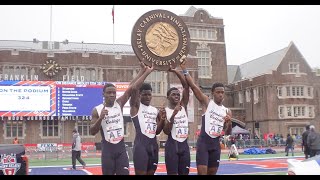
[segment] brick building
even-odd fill
[[[228,102],[229,106],[233,107],[239,111],[245,112],[245,116],[242,116],[242,120],[246,122],[246,128],[253,133],[258,133],[262,134],[269,133],[282,134],[285,138],[287,133],[301,135],[304,130],[306,125],[313,124],[318,130],[320,125],[319,120],[319,86],[320,74],[312,69],[299,51],[295,44],[292,41],[287,47],[253,60],[237,66],[228,65],[228,70],[229,86],[232,90],[231,94],[233,101]]]

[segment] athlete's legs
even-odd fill
[[[187,147],[186,145],[185,150],[180,156],[179,159],[178,174],[181,175],[187,175],[189,174],[190,164],[190,150],[188,146]]]
[[[208,167],[205,165],[197,165],[197,171],[198,175],[207,175],[207,173]]]
[[[86,164],[82,159],[81,156],[81,151],[77,151],[76,159],[80,162],[81,166],[82,164],[84,168]]]
[[[178,157],[175,145],[176,144],[172,143],[167,142],[165,145],[165,163],[168,175],[178,175],[178,163],[179,165]]]
[[[147,175],[154,175],[156,171],[158,165],[159,151],[158,144],[154,144],[150,146],[150,152],[148,154],[149,158],[147,170]]]
[[[215,175],[217,172],[219,166],[221,151],[220,149],[217,149],[209,151],[209,155],[208,168],[207,174],[210,175]]]
[[[76,169],[76,151],[74,150],[72,150],[72,168],[75,169]]]
[[[208,163],[208,157],[209,159],[208,151],[204,142],[199,141],[199,139],[198,138],[196,153],[196,159],[197,169],[198,175],[207,175]]]
[[[115,163],[112,157],[110,156],[112,156],[111,152],[106,152],[108,151],[104,150],[106,148],[102,148],[101,162],[102,166],[102,171],[103,175],[114,175],[115,173]]]
[[[125,147],[118,155],[118,156],[115,161],[115,165],[116,167],[115,171],[116,175],[129,175],[129,161],[128,156],[126,152]]]
[[[133,158],[135,173],[137,175],[146,175],[147,171],[148,159],[148,155],[145,146],[144,146],[140,144],[136,144],[134,145],[133,154]]]
[[[217,171],[218,171],[218,167],[210,167],[212,168],[208,168],[207,175],[216,175]]]

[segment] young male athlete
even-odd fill
[[[189,87],[183,75],[175,69],[170,68],[169,71],[175,73],[180,80],[183,87],[182,98],[180,102],[180,91],[175,87],[170,88],[167,92],[168,105],[165,109],[166,113],[167,121],[166,121],[163,129],[164,133],[168,135],[168,138],[165,145],[165,162],[168,175],[188,175],[190,166],[190,153],[189,146],[187,141],[189,130],[188,125],[187,106],[189,99]],[[180,65],[184,67],[184,64]]]
[[[100,130],[102,138],[102,152],[101,157],[102,171],[103,175],[129,175],[129,162],[125,146],[123,137],[124,133],[124,124],[122,111],[125,104],[129,99],[133,89],[135,89],[137,85],[142,84],[143,80],[139,77],[136,77],[128,88],[123,95],[116,99],[116,88],[113,84],[109,83],[106,84],[103,89],[104,103],[97,106],[92,110],[92,120],[90,130],[91,135],[96,135]]]
[[[195,96],[200,103],[202,110],[202,123],[201,128],[200,135],[197,141],[196,159],[198,175],[215,175],[217,172],[219,166],[221,150],[220,147],[219,138],[222,134],[222,130],[227,135],[231,134],[232,127],[231,120],[231,111],[227,108],[222,105],[224,97],[224,85],[221,83],[214,83],[211,89],[211,94],[213,97],[213,99],[204,94],[200,89],[194,82],[192,78],[188,72],[185,66],[181,66],[187,82],[191,88]]]
[[[131,118],[135,127],[136,133],[133,150],[133,159],[135,171],[135,175],[154,175],[157,168],[158,162],[158,158],[159,148],[157,142],[156,136],[162,131],[164,120],[163,112],[158,113],[158,109],[150,105],[152,97],[152,89],[151,85],[147,83],[143,83],[141,86],[139,85],[133,90],[130,101],[130,112]],[[145,72],[143,72],[141,76],[141,80],[144,81],[147,76],[152,72],[153,68],[145,67]]]

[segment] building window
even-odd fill
[[[308,86],[285,86],[286,90],[286,95],[281,93],[280,90],[281,87],[278,87],[278,97],[283,99],[284,98],[309,98],[309,99],[313,97],[312,95],[313,91],[313,88]]]
[[[292,96],[296,96],[296,87],[292,87]]]
[[[207,30],[201,29],[198,30],[199,34],[199,39],[206,39],[207,38],[206,31]]]
[[[217,32],[214,28],[213,30],[208,30],[208,39],[213,40],[217,40]]]
[[[259,99],[259,96],[258,91],[259,93],[258,89],[259,88],[254,88],[253,91],[254,104],[258,103]]]
[[[316,76],[320,76],[320,68],[318,69],[316,69]]]
[[[300,96],[304,96],[304,87],[302,86],[300,86]]]
[[[278,87],[278,96],[281,97],[282,95],[282,87]]]
[[[239,93],[238,91],[239,100],[239,104],[242,104],[243,102],[243,92],[241,90]]]
[[[90,75],[91,77],[91,73],[90,70],[86,69],[85,72],[85,80],[86,82],[90,82],[91,80]]]
[[[289,72],[292,73],[299,73],[299,64],[297,63],[290,63],[289,66]]]
[[[290,93],[290,86],[287,86],[286,88],[287,96],[288,96],[292,95]]]
[[[307,89],[307,93],[310,98],[311,96],[311,87],[308,87]]]
[[[308,108],[309,112],[309,117],[313,117],[313,107],[310,107]]]
[[[250,90],[246,90],[245,93],[246,98],[246,102],[250,102],[251,100],[250,94],[251,96]]]
[[[284,107],[279,107],[279,114],[280,118],[283,118],[284,116]]]
[[[189,29],[191,38],[197,38],[197,29]]]
[[[198,64],[198,68],[199,78],[211,78],[210,66],[211,64],[210,58],[210,54],[209,51],[197,51]]]
[[[45,137],[58,137],[59,135],[59,125],[58,120],[42,120],[42,136]]]
[[[90,133],[89,129],[90,130],[91,121],[89,120],[78,120],[77,123],[77,127],[78,131],[81,136],[91,136]]]
[[[146,78],[146,82],[150,83],[152,87],[152,92],[156,95],[165,95],[167,90],[167,72],[161,71],[154,71]]]
[[[301,136],[304,131],[305,128],[303,127],[290,127],[289,131],[291,135],[300,135]]]
[[[5,126],[5,127],[6,132],[5,133],[7,138],[13,138],[17,137],[19,138],[23,138],[23,122],[25,121],[15,120],[7,120]]]
[[[291,111],[291,107],[287,107],[287,116],[290,117],[292,116],[291,113],[292,115]]]
[[[294,106],[293,108],[294,112],[294,116],[296,117],[300,117],[305,115],[304,111],[305,113],[305,107],[301,106]]]

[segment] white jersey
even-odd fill
[[[222,119],[226,116],[227,112],[228,109],[222,105],[220,106],[215,103],[214,100],[211,99],[208,105],[207,109],[205,113],[205,131],[211,138],[215,138],[221,135],[221,133],[223,129],[224,121],[226,120]]]
[[[171,135],[173,139],[179,142],[182,142],[186,140],[188,136],[188,119],[186,111],[184,107],[182,107],[181,111],[178,112],[174,118],[174,121],[171,132]],[[170,123],[170,119],[173,113],[174,109],[171,109],[167,107],[165,108],[166,112],[167,119]]]
[[[158,109],[152,106],[151,105],[147,106],[141,103],[140,104],[138,114],[137,114],[140,127],[141,131],[141,133],[150,138],[154,138],[156,135],[157,124],[156,120],[158,112]]]
[[[105,140],[110,143],[115,144],[119,143],[123,138],[124,132],[124,122],[122,113],[120,105],[115,101],[113,106],[111,107],[105,107],[108,111],[108,115],[104,117],[101,123],[102,128],[104,135]],[[99,116],[100,118],[101,111],[104,105],[102,104],[95,106]]]

